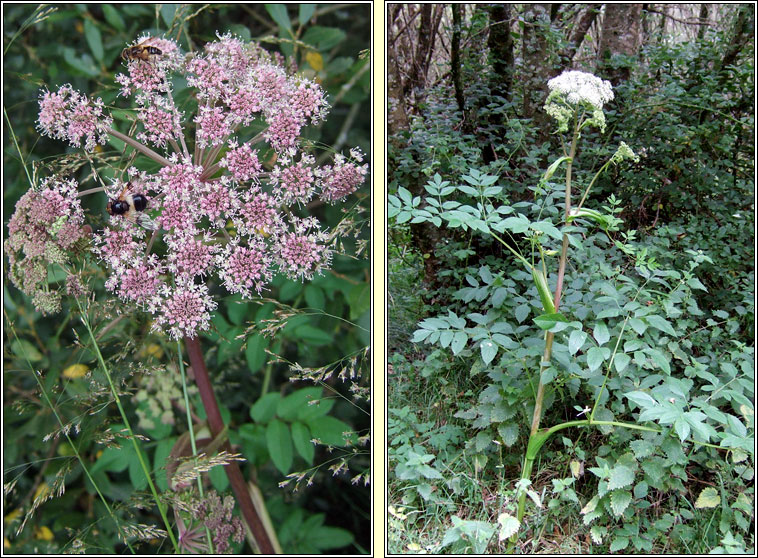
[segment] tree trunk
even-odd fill
[[[527,118],[536,118],[540,121],[540,115],[544,112],[538,110],[542,105],[547,95],[547,82],[551,68],[547,59],[547,46],[546,31],[550,25],[550,4],[526,4],[523,17],[524,23],[522,38],[523,42],[523,75],[524,95],[523,116]],[[544,118],[539,122],[534,123],[538,126],[544,122]]]
[[[610,63],[613,56],[619,54],[631,57],[636,57],[640,46],[641,32],[641,26],[642,4],[605,3],[605,13],[600,40],[599,59],[599,65],[603,70],[603,77],[611,82],[615,86],[624,81],[628,80],[631,72],[631,64],[618,65]]]
[[[462,69],[461,66],[460,47],[461,27],[462,20],[461,15],[462,5],[457,3],[452,5],[453,19],[453,29],[451,47],[451,73],[455,94],[456,101],[463,118],[465,118],[465,106],[463,88],[461,74]]]
[[[493,4],[488,7],[490,24],[487,44],[492,68],[492,75],[490,85],[490,89],[493,95],[501,97],[506,100],[510,100],[513,77],[514,55],[514,42],[510,31],[511,25],[511,4]]]
[[[559,61],[561,71],[572,68],[573,59],[577,51],[583,42],[586,35],[593,23],[597,18],[599,11],[599,6],[594,5],[590,5],[579,15],[572,31],[570,35],[567,47],[562,50],[559,55],[560,63]]]

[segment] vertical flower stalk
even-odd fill
[[[205,364],[201,347],[198,338],[185,337],[184,341],[200,395],[202,400],[211,432],[214,438],[220,435],[224,429],[224,425],[212,385]],[[275,548],[266,531],[262,520],[255,509],[247,485],[236,461],[232,461],[224,467],[243,516],[262,554],[266,555],[275,554]],[[223,448],[232,453],[226,441]]]
[[[574,123],[569,152],[563,154],[567,161],[565,193],[564,223],[568,224],[571,219],[571,207],[572,169],[576,154],[578,138],[582,129],[589,125],[597,126],[602,132],[605,128],[605,119],[602,108],[605,103],[613,99],[613,93],[609,82],[587,73],[576,71],[570,71],[550,80],[547,85],[551,91],[545,105],[545,111],[557,121],[557,132],[568,132],[570,122]],[[542,373],[549,365],[552,355],[554,332],[548,331],[545,336],[545,347],[539,370],[539,380],[535,401],[528,446],[522,469],[521,479],[529,480],[536,455],[543,443],[545,434],[540,431],[540,427],[545,391],[545,386],[542,381]],[[568,256],[569,235],[564,232],[556,286],[553,297],[553,307],[557,313],[560,305]],[[517,518],[520,523],[525,513],[526,490],[521,490],[518,502]],[[512,550],[518,534],[513,534],[508,550]]]

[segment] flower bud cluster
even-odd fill
[[[77,183],[73,180],[45,179],[39,187],[26,192],[18,202],[8,225],[8,237],[3,246],[9,260],[9,273],[12,283],[31,298],[36,309],[44,314],[51,314],[60,311],[61,293],[48,284],[48,266],[55,265],[58,271],[65,270],[71,254],[82,251],[91,230],[84,225],[84,214],[77,196]],[[69,290],[81,290],[78,280],[68,273]]]

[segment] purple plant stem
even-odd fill
[[[214,439],[224,430],[224,425],[204,360],[199,338],[184,337],[184,341],[200,395],[204,406],[209,426]],[[233,461],[224,467],[244,518],[251,531],[253,536],[259,547],[261,553],[265,555],[272,555],[276,552],[262,521],[255,509],[247,485],[236,461]],[[223,444],[223,449],[231,453],[228,441]]]

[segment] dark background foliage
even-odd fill
[[[3,4],[4,86],[3,220],[6,224],[17,200],[30,187],[24,169],[38,168],[40,178],[56,173],[75,177],[84,188],[93,186],[90,164],[74,148],[38,134],[35,128],[40,91],[68,83],[91,97],[102,97],[108,107],[127,107],[112,77],[122,71],[121,50],[144,32],[176,38],[184,51],[194,51],[228,30],[244,39],[263,40],[263,48],[286,55],[290,63],[321,83],[333,104],[328,119],[308,137],[344,152],[357,145],[370,161],[370,73],[358,54],[370,48],[370,4],[267,6],[253,3],[232,5],[70,4],[44,8],[29,4]],[[346,256],[337,256],[332,271],[305,285],[278,278],[265,296],[298,309],[315,308],[320,311],[294,318],[274,341],[257,334],[244,335],[248,326],[274,315],[274,303],[243,303],[236,297],[225,296],[202,343],[223,411],[231,422],[232,440],[251,464],[245,469],[259,484],[286,552],[367,552],[370,545],[370,487],[350,484],[350,477],[369,468],[368,451],[353,458],[348,474],[333,476],[326,468],[334,457],[317,448],[314,464],[325,463],[309,488],[301,486],[297,492],[276,486],[285,476],[272,465],[264,440],[264,424],[253,424],[250,411],[264,388],[288,396],[309,383],[290,383],[288,366],[272,361],[265,350],[304,367],[320,367],[361,352],[369,341],[369,266],[366,253],[359,257],[351,256],[367,237],[370,175],[348,205],[357,207],[362,233],[345,241]],[[68,454],[65,441],[42,442],[42,437],[58,427],[49,410],[41,401],[23,353],[29,356],[35,369],[45,371],[46,387],[56,393],[67,421],[76,417],[88,384],[62,379],[61,372],[72,363],[94,364],[94,355],[77,340],[86,336],[73,308],[66,303],[60,316],[44,317],[37,313],[21,293],[5,281],[3,295],[6,323],[13,323],[20,340],[15,341],[7,327],[4,342],[4,481],[15,481],[15,489],[5,500],[5,509],[21,512],[11,524],[6,523],[6,535],[17,552],[57,552],[82,539],[86,546],[108,552],[118,547],[112,527],[101,521],[92,532],[93,515],[102,512],[78,470],[69,477],[65,496],[44,503],[19,537],[8,535],[27,511],[40,485],[51,480]],[[148,367],[176,363],[176,346],[150,333],[144,317],[135,313],[117,322],[101,340],[103,353],[127,389],[133,388],[137,364]],[[334,377],[327,381],[326,397],[338,400],[330,414],[362,435],[369,430],[368,402],[352,403],[348,384]],[[94,435],[113,423],[113,408],[84,417],[80,451],[94,463],[103,448],[93,442]],[[130,471],[113,466],[99,476],[109,499],[126,502],[135,493]],[[121,305],[102,290],[103,276],[94,272],[95,322],[102,327]],[[183,429],[180,422],[176,430],[150,432],[149,455],[160,468],[159,454]],[[106,201],[101,194],[85,198],[85,209],[93,229],[103,225]],[[323,206],[315,214],[332,227],[343,217],[339,207]],[[367,359],[358,359],[362,387],[369,387]],[[300,45],[278,39],[289,36],[286,26],[299,33]],[[304,470],[308,465],[296,455],[291,470]],[[158,516],[142,516],[137,519],[151,524]],[[41,529],[44,525],[54,533],[51,541]],[[162,471],[154,470],[160,484]]]

